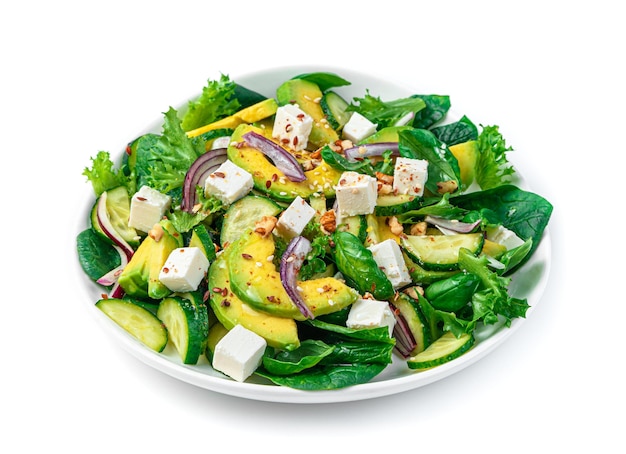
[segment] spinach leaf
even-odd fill
[[[286,376],[280,376],[272,374],[262,368],[257,369],[256,374],[266,378],[278,385],[304,390],[329,390],[338,389],[369,382],[386,368],[386,364],[348,364],[346,365],[336,365],[322,366],[306,370],[300,373]]]
[[[312,320],[307,320],[306,323],[316,328],[339,334],[344,337],[361,340],[375,341],[389,343],[394,343],[393,339],[389,337],[389,332],[387,327],[379,327],[366,329],[360,328],[350,328],[339,325],[314,319]]]
[[[385,102],[378,97],[370,95],[368,90],[364,98],[355,97],[354,101],[358,102],[358,105],[350,104],[346,110],[359,113],[375,124],[379,130],[386,127],[394,126],[403,118],[410,113],[415,115],[426,107],[426,103],[422,99],[415,97],[408,97]]]
[[[350,85],[352,83],[344,79],[336,74],[328,72],[314,72],[312,73],[306,73],[298,75],[291,79],[303,79],[311,82],[317,84],[321,91],[324,92],[331,88]]]
[[[426,202],[426,204],[419,208],[414,210],[410,210],[395,216],[400,223],[414,223],[420,221],[426,216],[435,216],[447,219],[454,219],[461,220],[467,215],[468,211],[457,206],[450,204],[449,199],[449,194],[444,194],[442,198],[436,201],[436,203]]]
[[[266,350],[262,360],[263,367],[270,373],[276,375],[288,375],[301,372],[316,365],[333,352],[334,348],[319,340],[306,339],[302,341],[299,347],[292,351],[280,351],[273,357],[269,352],[271,349]]]
[[[454,205],[467,210],[479,211],[482,217],[488,222],[495,225],[502,225],[511,230],[524,241],[532,239],[532,247],[524,259],[509,272],[520,266],[527,261],[539,245],[544,231],[547,226],[553,210],[553,205],[542,197],[534,193],[523,190],[513,185],[504,185],[486,190],[453,197],[451,201]]]
[[[361,241],[354,235],[348,232],[337,231],[333,233],[335,263],[349,285],[357,289],[362,294],[369,292],[377,299],[384,300],[391,298],[394,294],[394,290],[392,284],[384,273],[378,266],[371,251],[365,247]]]
[[[455,145],[473,140],[477,140],[478,136],[478,128],[464,115],[459,121],[433,128],[429,130],[442,142],[449,146]]]
[[[334,348],[330,354],[321,360],[320,364],[328,365],[331,364],[365,364],[369,363],[390,364],[392,360],[392,355],[395,344],[391,342],[346,341],[333,343]]]
[[[451,105],[449,96],[445,95],[414,95],[411,97],[421,99],[425,104],[425,108],[417,112],[416,113],[412,123],[412,127],[420,129],[427,129],[438,122],[443,119],[449,110]]]
[[[120,265],[121,262],[119,254],[110,243],[103,239],[90,228],[80,232],[77,236],[77,247],[79,263],[87,275],[94,281],[98,279],[113,269]]]
[[[267,99],[265,96],[247,88],[236,83],[234,91],[234,96],[240,104],[240,109],[244,109]]]
[[[412,129],[399,132],[399,146],[401,156],[416,159],[424,159],[429,162],[428,169],[428,178],[426,184],[426,188],[434,194],[437,194],[438,187],[437,183],[451,180],[457,182],[457,187],[461,187],[460,176],[460,169],[457,160],[444,143],[437,139],[433,133],[424,129]]]
[[[350,161],[340,154],[333,151],[330,147],[326,145],[321,149],[321,157],[327,164],[335,169],[343,172],[346,171],[353,171],[366,174],[373,176],[375,175],[375,171],[369,159],[365,159],[357,161]]]

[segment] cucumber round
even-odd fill
[[[167,329],[169,337],[172,341],[184,364],[196,364],[206,345],[208,336],[208,319],[206,312],[206,306],[202,305],[198,305],[192,300],[176,296],[163,298],[157,311],[157,316],[163,323]]]
[[[189,243],[189,247],[198,247],[204,254],[210,262],[214,261],[216,257],[215,245],[214,244],[211,235],[203,224],[199,224],[193,228],[191,237]]]
[[[354,215],[352,216],[348,216],[342,219],[340,224],[337,226],[337,230],[343,231],[351,233],[356,236],[363,242],[366,240],[368,224],[364,215]]]
[[[329,91],[323,95],[320,101],[320,105],[324,114],[328,122],[332,128],[338,131],[342,129],[349,119],[352,114],[346,110],[349,105],[348,102],[335,92]]]
[[[222,247],[235,241],[247,230],[254,226],[256,222],[265,216],[276,216],[282,211],[282,207],[268,197],[253,195],[248,195],[238,200],[231,205],[225,213],[220,236],[220,244]]]
[[[134,247],[139,244],[139,236],[136,230],[128,225],[130,214],[130,198],[126,188],[122,185],[107,191],[106,207],[111,223],[120,236],[130,245]]]
[[[168,335],[167,331],[159,319],[152,312],[130,301],[112,298],[98,300],[95,306],[104,313],[116,323],[134,337],[151,349],[157,352],[162,352],[168,341]]]
[[[377,199],[375,210],[375,215],[380,216],[392,216],[404,213],[405,212],[419,208],[421,203],[421,198],[413,195],[403,194],[394,195],[394,194],[380,195]]]
[[[465,248],[476,255],[481,251],[484,240],[482,233],[476,233],[448,235],[419,235],[417,236],[409,235],[402,237],[402,245],[409,257],[426,270],[435,271],[458,270],[458,258],[460,249]]]
[[[475,339],[471,334],[463,333],[457,338],[452,332],[447,331],[422,352],[409,358],[407,362],[410,369],[419,370],[427,369],[441,365],[459,357],[470,349],[474,345]]]

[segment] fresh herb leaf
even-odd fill
[[[418,98],[424,101],[426,107],[416,113],[412,123],[412,127],[420,129],[428,129],[445,117],[451,106],[450,99],[448,95],[413,95],[412,98]]]
[[[271,374],[262,368],[257,369],[255,374],[268,379],[275,384],[302,390],[334,390],[369,382],[384,370],[387,364],[349,364],[347,365],[337,365],[321,366],[306,370],[300,373],[287,376],[280,376]]]
[[[83,174],[92,184],[96,197],[98,197],[104,192],[127,183],[127,178],[122,171],[116,169],[114,164],[110,157],[110,153],[105,151],[99,151],[96,156],[91,158],[92,164],[92,168],[85,168]]]
[[[336,74],[328,72],[315,72],[311,73],[306,73],[293,77],[293,79],[303,79],[311,82],[316,84],[320,89],[323,92],[331,88],[350,85],[351,83]]]
[[[222,74],[219,80],[208,80],[206,85],[203,89],[201,94],[196,100],[188,102],[188,108],[182,119],[182,127],[184,131],[192,130],[233,114],[240,108],[240,104],[235,95],[236,84],[230,80],[229,76]]]
[[[94,281],[100,278],[113,269],[120,265],[121,262],[119,254],[110,243],[103,239],[90,228],[81,232],[77,237],[77,247],[79,263],[87,275]]]
[[[475,175],[476,181],[482,189],[490,189],[506,183],[510,181],[510,176],[514,174],[515,170],[509,163],[507,159],[507,152],[512,151],[512,147],[507,147],[505,140],[499,131],[499,126],[485,126],[477,139],[479,152],[478,162],[476,166]]]
[[[431,129],[431,132],[442,142],[449,146],[467,142],[473,140],[477,140],[478,136],[478,128],[464,115],[459,121],[436,127]]]
[[[415,114],[426,107],[426,103],[421,98],[413,97],[403,98],[385,102],[378,97],[370,95],[368,90],[364,98],[354,97],[354,101],[358,102],[358,105],[351,104],[347,107],[347,111],[356,111],[377,125],[377,129],[395,125],[408,114]]]
[[[288,351],[280,351],[274,355],[268,353],[271,349],[266,350],[262,360],[263,366],[269,373],[283,376],[301,372],[316,365],[333,352],[334,347],[327,344],[320,340],[304,339],[296,350]]]

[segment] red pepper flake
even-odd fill
[[[135,198],[139,201],[147,201],[147,199],[143,197],[139,196],[138,196]]]
[[[241,255],[244,259],[249,260],[251,260],[253,258],[252,255],[246,253],[242,253]]]
[[[217,287],[213,287],[212,290],[214,293],[221,294],[222,292],[222,288]]]
[[[277,300],[275,296],[271,295],[269,295],[268,297],[267,295],[267,300],[273,303],[277,302]]]
[[[298,136],[294,136],[293,141],[293,145],[296,146],[297,146],[299,139],[298,141]]]
[[[163,273],[167,274],[167,272],[168,274],[170,270],[168,269],[170,268],[165,267],[162,269]]]
[[[272,182],[274,182],[278,180],[278,175],[275,173],[274,173],[271,178]]]
[[[282,140],[281,138],[281,143],[286,144],[290,143],[289,142],[289,139],[285,138],[283,138]]]
[[[226,300],[224,300],[221,302],[221,306],[225,307],[229,307],[231,305],[230,301]]]
[[[297,117],[299,120],[303,120],[305,116],[304,114],[298,114]]]
[[[106,293],[102,293],[101,296],[102,299],[108,299],[108,295]]]
[[[270,189],[269,188],[271,187],[272,183],[272,181],[271,180],[267,180],[265,184],[266,188]]]
[[[218,171],[214,172],[214,174],[216,177],[222,178],[225,178],[226,175],[223,172]]]

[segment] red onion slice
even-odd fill
[[[97,280],[96,282],[104,286],[113,286],[113,287],[110,293],[110,297],[115,298],[121,298],[125,293],[123,289],[119,284],[118,279],[123,270],[127,264],[129,260],[124,250],[120,247],[114,244],[113,246],[117,251],[119,253],[121,262],[119,266],[113,269]]]
[[[197,158],[187,171],[183,184],[183,189],[181,206],[181,210],[192,213],[197,201],[196,187],[203,185],[208,175],[220,166],[227,158],[227,148],[218,148],[209,151]]]
[[[408,358],[413,350],[417,347],[417,343],[412,333],[404,316],[390,304],[393,313],[396,319],[396,323],[393,330],[393,335],[396,340],[395,350],[404,358]]]
[[[271,159],[276,167],[283,172],[286,177],[291,181],[296,182],[301,182],[307,179],[301,166],[293,155],[271,140],[253,131],[250,131],[242,136],[249,146],[256,149]]]
[[[314,316],[310,309],[305,303],[298,289],[297,280],[298,273],[306,257],[312,249],[310,241],[306,238],[302,236],[297,236],[290,241],[285,252],[281,258],[280,269],[281,282],[287,293],[299,310],[306,318],[313,320]]]
[[[426,216],[424,220],[428,223],[442,229],[443,233],[469,233],[473,231],[482,221],[480,219],[476,221],[471,223],[467,223],[456,220],[452,220],[439,217],[435,216]]]
[[[380,143],[364,144],[355,146],[344,150],[344,156],[350,161],[354,162],[366,157],[378,156],[382,156],[385,151],[391,150],[393,156],[399,156],[399,146],[398,142],[378,142]]]

